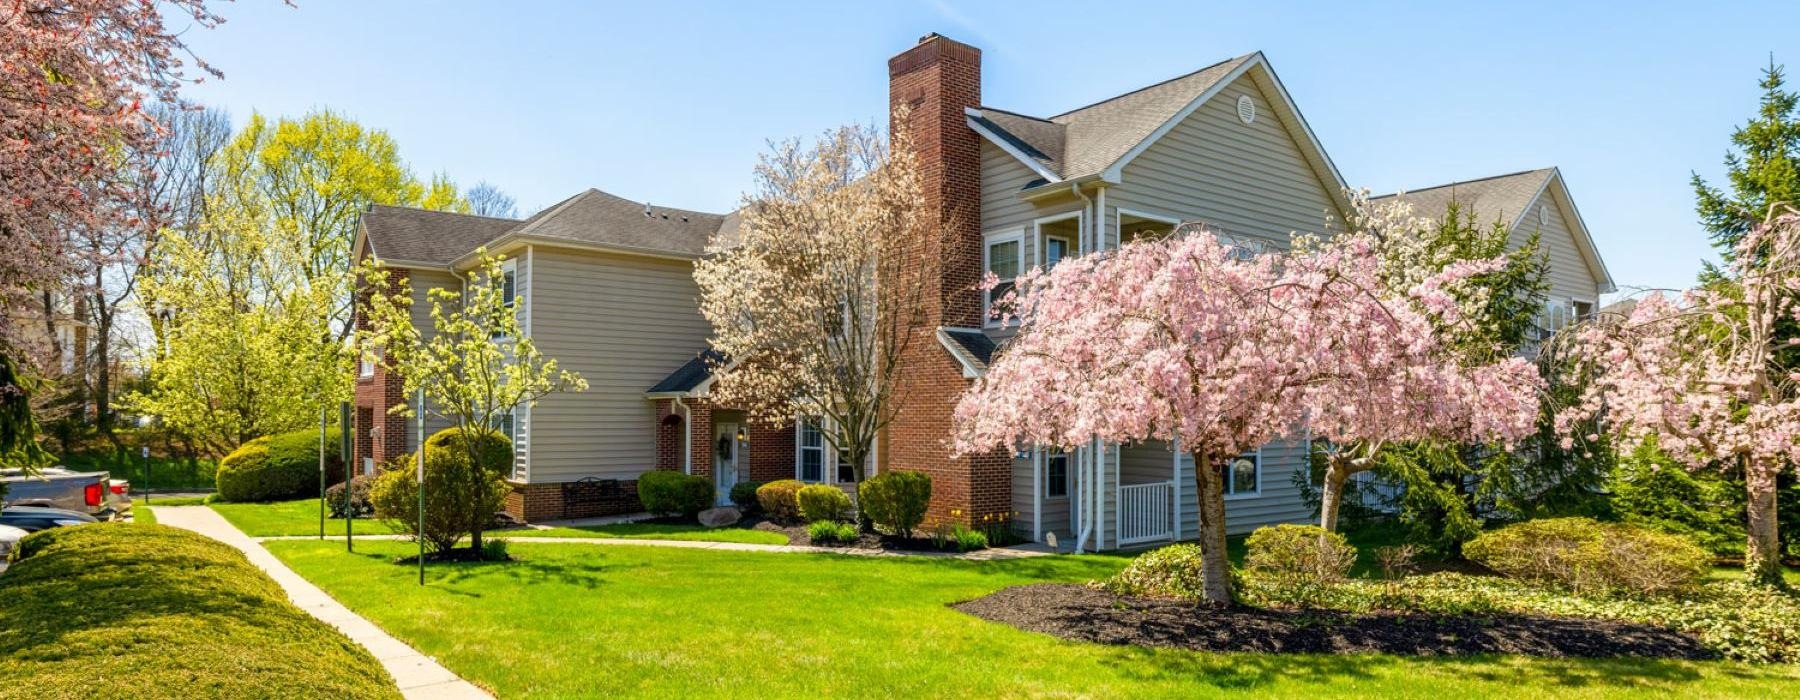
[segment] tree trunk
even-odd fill
[[[1756,584],[1770,586],[1781,586],[1783,582],[1780,563],[1782,548],[1778,533],[1777,493],[1774,474],[1757,474],[1761,470],[1752,464],[1746,471],[1748,523],[1745,565],[1747,577]]]
[[[1227,553],[1222,475],[1207,453],[1193,452],[1197,507],[1200,545],[1202,549],[1202,571],[1204,596],[1210,602],[1228,604],[1233,601]]]
[[[1320,505],[1320,523],[1322,528],[1328,531],[1336,531],[1344,487],[1350,472],[1350,466],[1346,457],[1334,455],[1328,459],[1328,464],[1324,477],[1324,482]]]

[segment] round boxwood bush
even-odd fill
[[[790,478],[767,483],[756,489],[756,498],[764,514],[769,520],[783,524],[796,524],[801,521],[797,497],[798,491],[807,484]]]
[[[931,494],[931,479],[926,473],[911,471],[893,471],[883,473],[865,481],[858,487],[859,501],[864,513],[877,528],[890,533],[910,538],[923,521]]]
[[[850,515],[852,507],[851,500],[845,492],[834,486],[819,484],[812,484],[799,489],[796,495],[797,504],[801,515],[807,522],[834,521],[845,519]]]
[[[730,491],[730,500],[746,515],[758,512],[760,508],[760,504],[757,498],[757,491],[765,482],[753,481],[744,481],[733,485]]]
[[[511,466],[512,447],[506,436],[494,431],[471,432],[472,448],[458,429],[452,428],[438,432],[427,439],[425,447],[425,527],[420,533],[417,476],[413,468],[392,469],[379,475],[370,486],[370,500],[375,516],[384,520],[397,531],[423,538],[429,551],[436,553],[449,551],[465,536],[484,530],[490,525],[510,489],[503,478]],[[405,457],[404,464],[416,464],[415,454]]]
[[[1331,585],[1345,580],[1358,554],[1342,534],[1313,525],[1280,524],[1258,528],[1246,540],[1245,568],[1251,577],[1266,588],[1272,601],[1294,605],[1316,605]]]
[[[637,485],[639,499],[646,511],[656,515],[692,517],[711,506],[714,498],[713,483],[708,478],[672,471],[651,471],[638,476]]]
[[[1463,546],[1464,556],[1506,576],[1583,593],[1614,593],[1657,595],[1692,589],[1706,576],[1712,559],[1708,552],[1687,538],[1627,524],[1598,522],[1587,518],[1555,518],[1521,522],[1482,534]]]
[[[215,483],[221,499],[238,502],[258,502],[317,496],[319,481],[319,433],[315,430],[303,430],[258,438],[244,444],[221,460],[215,473]],[[327,480],[334,482],[342,480],[343,464],[337,453],[338,431],[332,428],[325,437]]]
[[[1117,574],[1101,583],[1101,587],[1120,595],[1147,597],[1198,599],[1203,596],[1202,549],[1198,544],[1180,543],[1152,550],[1139,555]]]
[[[352,478],[350,482],[350,497],[348,511],[345,502],[345,484],[341,482],[328,487],[325,496],[325,501],[332,518],[366,518],[372,516],[374,512],[370,499],[370,493],[373,477],[360,475]]]

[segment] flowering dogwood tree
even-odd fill
[[[1010,295],[1007,320],[1021,322],[1021,332],[957,406],[954,447],[962,453],[1029,443],[1071,448],[1097,438],[1112,442],[1169,440],[1194,459],[1205,597],[1222,603],[1231,599],[1225,543],[1222,459],[1297,432],[1310,409],[1354,392],[1360,384],[1393,369],[1392,355],[1418,354],[1429,343],[1430,327],[1408,310],[1384,305],[1375,282],[1371,239],[1349,235],[1292,256],[1270,253],[1248,256],[1223,244],[1203,228],[1185,226],[1166,240],[1131,242],[1109,255],[1066,260],[1051,270],[1026,273]],[[1347,436],[1367,428],[1342,407],[1326,418],[1333,434]],[[1446,295],[1424,293],[1421,298],[1442,308]]]
[[[1746,482],[1748,520],[1745,568],[1755,582],[1781,584],[1776,481],[1781,471],[1800,463],[1800,376],[1782,368],[1776,355],[1793,341],[1780,340],[1776,325],[1800,318],[1800,211],[1773,208],[1769,216],[1740,240],[1727,269],[1736,286],[1692,289],[1674,297],[1655,292],[1640,299],[1628,316],[1587,323],[1566,336],[1573,358],[1565,371],[1590,377],[1578,403],[1558,413],[1557,422],[1566,447],[1598,438],[1597,430],[1610,432],[1629,450],[1652,439],[1663,452],[1693,469],[1740,469]]]

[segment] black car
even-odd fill
[[[100,522],[97,518],[87,514],[63,509],[28,506],[11,506],[0,510],[0,524],[15,527],[31,533],[50,528]]]

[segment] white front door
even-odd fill
[[[738,474],[743,444],[737,438],[739,423],[720,423],[715,426],[714,455],[714,470],[718,505],[730,505],[730,489],[738,482]]]

